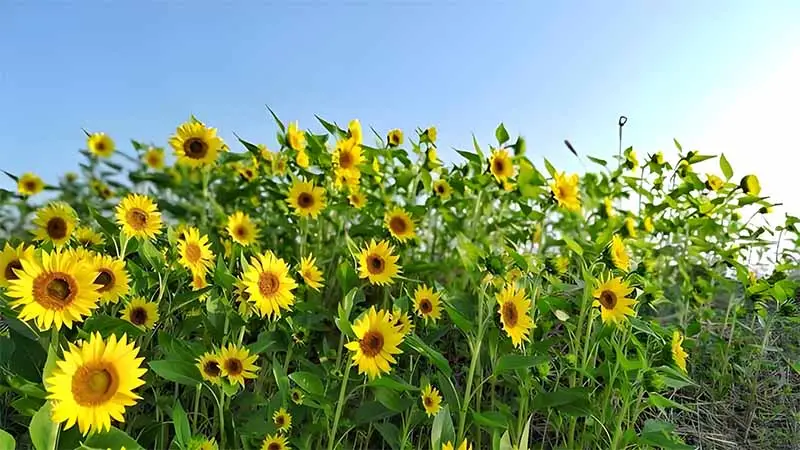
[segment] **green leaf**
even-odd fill
[[[523,369],[529,368],[548,360],[547,355],[528,355],[506,354],[499,359],[494,369],[493,374],[495,376],[508,371]]]
[[[18,182],[18,177],[4,170],[3,169],[3,173],[4,173],[16,183]]]
[[[172,418],[175,431],[175,439],[181,448],[185,448],[192,436],[191,429],[187,415],[180,402],[181,401],[176,400],[172,413]]]
[[[193,363],[179,360],[157,360],[149,362],[150,368],[159,376],[164,379],[189,386],[195,387],[202,382],[202,378],[198,369]]]
[[[320,396],[324,394],[324,388],[320,377],[313,373],[302,371],[292,373],[288,376],[295,384],[305,391],[311,394]]]
[[[731,166],[724,154],[722,154],[721,153],[719,162],[720,168],[725,177],[729,180],[733,175],[733,171]]]
[[[273,355],[272,364],[272,368],[274,377],[280,393],[283,403],[287,403],[289,399],[290,392],[289,391],[289,379],[285,371],[283,366],[277,359],[275,355]],[[348,370],[350,369],[348,365]]]
[[[533,414],[531,414],[528,419],[524,428],[521,434],[518,447],[518,450],[528,450],[530,443],[530,431]]]
[[[447,304],[444,304],[444,308],[453,323],[461,330],[465,332],[470,332],[473,327],[473,322],[468,319],[463,315],[455,308]]]
[[[443,443],[455,441],[455,432],[451,416],[448,405],[443,406],[435,417],[431,429],[431,450],[440,450]]]
[[[514,450],[514,447],[512,446],[510,436],[508,431],[505,431],[502,436],[499,443],[499,450]]]
[[[121,430],[111,426],[110,431],[91,435],[83,442],[82,449],[101,450],[119,450],[124,447],[127,450],[141,450],[143,447],[138,444],[133,438]]]
[[[285,126],[269,106],[266,106],[273,118],[280,130],[285,133]]]
[[[402,412],[410,406],[410,403],[404,402],[399,393],[393,390],[384,388],[374,388],[373,390],[376,400],[390,410],[398,412]]]
[[[214,280],[218,285],[222,286],[225,290],[229,292],[232,288],[234,283],[235,283],[236,279],[229,271],[226,263],[222,254],[220,253],[218,256],[216,267],[214,273]]]
[[[532,404],[533,408],[539,410],[545,410],[551,408],[557,408],[559,412],[571,415],[581,416],[590,414],[589,390],[582,388],[560,388],[555,391],[540,393],[534,397]]]
[[[692,410],[692,409],[665,397],[657,393],[649,393],[648,399],[648,403],[652,406],[656,407],[662,410],[662,411],[667,408],[676,408],[681,409],[688,412],[696,412]]]
[[[568,248],[569,248],[578,255],[582,256],[583,254],[583,248],[574,240],[568,236],[564,235],[563,234],[562,239]]]
[[[500,145],[501,145],[508,141],[510,137],[506,129],[505,128],[503,123],[502,123],[496,128],[495,135]]]
[[[456,150],[456,152],[466,159],[471,162],[479,165],[481,164],[481,160],[479,156],[477,154],[470,152],[460,150]]]
[[[593,162],[602,166],[607,166],[607,161],[603,160],[604,159],[597,158],[590,156],[587,155],[587,158]]]
[[[405,337],[404,343],[422,355],[423,355],[441,371],[448,377],[452,375],[452,370],[446,358],[441,353],[424,343],[419,337],[414,334],[410,334]]]
[[[90,212],[98,224],[108,237],[113,237],[119,235],[119,230],[117,226],[104,216],[97,211],[90,207]]]
[[[83,331],[88,333],[99,332],[105,338],[113,334],[120,338],[123,334],[127,334],[130,338],[135,338],[143,334],[143,331],[129,322],[123,319],[100,314],[92,316],[84,322]]]
[[[557,173],[556,170],[552,164],[545,157],[544,159],[544,163],[547,170],[551,177],[555,177]]]
[[[682,147],[680,143],[674,138],[673,140],[674,144],[679,151],[680,152],[682,152]]]
[[[16,442],[13,436],[4,430],[0,429],[0,448],[8,450],[14,450],[16,447]]]
[[[474,411],[472,413],[473,421],[478,425],[489,428],[504,429],[508,427],[508,421],[506,416],[499,412],[495,411],[488,411],[481,413]]]
[[[329,133],[335,136],[342,134],[343,134],[343,130],[340,130],[338,126],[329,122],[328,122],[316,115],[315,116],[315,117],[323,126]]]
[[[378,430],[381,435],[386,443],[394,450],[400,450],[400,444],[399,442],[401,433],[397,426],[391,423],[387,422],[377,422],[372,425]]]
[[[672,450],[692,450],[694,447],[684,444],[677,438],[672,435],[674,429],[673,425],[666,422],[651,419],[647,419],[639,437],[639,442],[646,445],[655,446],[663,449]]]
[[[707,160],[712,159],[716,157],[716,155],[703,155],[696,153],[690,157],[689,156],[688,161],[691,165],[692,164],[698,163]]]
[[[36,413],[32,418],[29,427],[29,432],[33,446],[37,450],[50,450],[55,448],[58,437],[60,425],[53,422],[51,418],[52,410],[52,404],[48,400]]]
[[[390,375],[384,375],[366,384],[370,387],[381,387],[391,389],[398,392],[415,391],[420,390],[417,387],[406,382],[398,377]]]

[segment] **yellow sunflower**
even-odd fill
[[[414,223],[408,214],[403,210],[399,208],[393,208],[386,213],[384,220],[385,226],[391,232],[389,233],[401,242],[404,242],[415,237],[416,236]]]
[[[399,129],[393,129],[388,132],[387,139],[388,145],[392,147],[396,147],[403,144],[403,132]]]
[[[276,175],[281,176],[285,174],[287,170],[287,161],[286,157],[280,154],[276,154],[272,159],[270,167],[273,174]]]
[[[429,417],[437,414],[441,408],[442,398],[438,390],[429,384],[422,389],[421,399],[424,409],[426,413]]]
[[[248,165],[241,165],[236,169],[240,176],[247,181],[252,181],[257,175],[257,167]]]
[[[117,223],[122,227],[122,231],[128,236],[133,237],[152,239],[161,232],[162,222],[161,215],[155,204],[149,197],[133,193],[124,198],[116,208],[116,215]]]
[[[121,313],[121,318],[142,329],[152,329],[160,316],[158,310],[158,304],[154,302],[150,302],[141,297],[136,297],[129,302]]]
[[[671,352],[672,350],[673,359],[675,363],[681,370],[685,372],[687,371],[686,362],[688,356],[687,352],[683,349],[682,345],[684,338],[679,331],[675,330],[672,337]]]
[[[740,182],[740,186],[744,193],[749,195],[758,196],[761,190],[760,183],[758,179],[755,175],[747,175],[742,178]]]
[[[69,241],[73,233],[77,223],[77,216],[73,208],[66,203],[61,201],[54,201],[37,210],[36,215],[33,222],[36,227],[34,234],[35,239],[41,241],[51,242],[57,247],[61,247]]]
[[[498,149],[493,151],[489,160],[490,171],[497,181],[501,182],[505,181],[513,176],[515,171],[510,155],[506,149]]]
[[[48,399],[53,401],[52,420],[57,423],[66,422],[65,429],[71,428],[77,422],[81,432],[85,435],[91,430],[99,432],[108,431],[111,426],[111,419],[124,423],[125,408],[134,405],[140,397],[132,391],[145,383],[142,377],[147,370],[141,367],[144,358],[137,356],[139,349],[124,336],[119,339],[113,334],[105,342],[99,333],[93,333],[87,341],[79,341],[78,345],[69,344],[69,351],[65,352],[63,360],[58,361],[51,377],[46,380]]]
[[[275,425],[278,430],[282,432],[288,432],[291,428],[292,419],[291,415],[285,408],[281,407],[281,408],[274,412],[272,417]]]
[[[111,157],[115,150],[115,143],[109,136],[104,133],[94,133],[87,137],[87,145],[89,150],[93,155],[105,158]]]
[[[611,198],[606,197],[604,200],[604,215],[607,219],[608,218],[614,217],[615,213]]]
[[[165,157],[164,150],[160,148],[154,147],[150,147],[143,156],[143,160],[146,165],[152,169],[156,170],[160,170],[164,168],[165,164]]]
[[[392,311],[390,315],[391,320],[394,325],[403,336],[407,335],[409,333],[414,329],[414,325],[411,320],[411,317],[405,313],[402,309],[397,306],[393,306]]]
[[[207,438],[203,436],[194,436],[187,444],[187,450],[220,450],[214,438]]]
[[[3,250],[0,254],[0,287],[8,287],[11,281],[20,278],[15,271],[21,271],[23,268],[21,260],[25,259],[34,260],[34,247],[21,244],[14,249],[7,241]]]
[[[522,341],[529,341],[529,335],[533,327],[533,323],[529,313],[531,302],[523,290],[518,290],[512,285],[506,285],[502,291],[496,294],[496,298],[499,305],[498,311],[504,329],[509,337],[511,337],[513,345],[520,348]]]
[[[19,314],[21,320],[34,319],[38,327],[43,330],[48,329],[54,326],[58,329],[63,325],[71,329],[73,322],[82,322],[84,316],[89,316],[97,304],[99,297],[98,286],[92,283],[98,274],[90,266],[65,253],[55,251],[51,253],[42,250],[41,261],[32,258],[21,260],[22,268],[14,271],[18,278],[11,280],[7,295],[15,300],[9,304],[14,308],[22,308]]]
[[[441,162],[438,157],[438,153],[436,147],[432,146],[428,148],[426,153],[427,157],[427,164],[428,168],[432,170],[441,165]]]
[[[360,209],[364,207],[367,201],[365,194],[359,190],[349,193],[348,200],[351,205],[357,209]]]
[[[104,237],[89,227],[83,226],[78,226],[75,231],[75,236],[77,240],[82,246],[89,247],[104,244]]]
[[[290,450],[286,437],[282,435],[278,434],[268,434],[265,438],[263,442],[260,450]]]
[[[635,312],[632,307],[636,304],[636,300],[627,297],[634,291],[620,277],[615,277],[607,280],[599,280],[597,288],[593,292],[594,299],[593,306],[600,307],[601,318],[604,323],[614,322],[616,325],[626,320],[626,316],[635,316]]]
[[[422,284],[421,286],[417,287],[414,293],[414,303],[417,314],[427,322],[429,319],[435,322],[437,320],[441,317],[440,297],[441,293],[435,293],[432,288],[430,288]]]
[[[636,228],[636,224],[634,219],[630,216],[628,216],[627,218],[626,216],[624,223],[625,229],[627,236],[631,237],[632,238],[636,238],[638,234]]]
[[[298,151],[295,160],[297,165],[302,168],[308,168],[310,164],[310,160],[308,154],[304,150],[302,151]]]
[[[214,264],[214,255],[210,248],[207,235],[201,235],[198,229],[194,227],[189,227],[183,234],[183,239],[178,240],[178,249],[180,257],[179,263],[194,273],[206,273]]]
[[[652,217],[648,216],[644,218],[643,227],[646,233],[652,233],[655,229]]]
[[[435,194],[444,200],[448,200],[451,196],[452,192],[452,188],[447,181],[443,179],[439,179],[433,183],[433,190]]]
[[[403,335],[393,323],[390,313],[384,310],[376,311],[374,305],[370,310],[355,322],[352,328],[358,340],[346,343],[346,348],[354,352],[352,356],[353,365],[358,365],[358,374],[366,373],[370,379],[378,378],[382,373],[390,373],[392,364],[397,362],[393,355],[403,353],[398,347],[403,339]]]
[[[472,446],[468,443],[466,439],[461,442],[461,443],[457,448],[453,446],[455,445],[450,441],[442,444],[442,450],[472,450]]]
[[[401,270],[400,266],[397,263],[399,256],[393,255],[394,247],[389,244],[387,240],[381,240],[378,244],[372,239],[369,244],[362,250],[359,256],[359,277],[368,279],[371,284],[376,284],[383,285],[392,283],[394,278],[398,276]]]
[[[349,122],[348,127],[348,136],[353,139],[356,144],[361,145],[363,140],[362,129],[361,125],[358,119],[354,119]]]
[[[289,191],[288,195],[287,202],[294,210],[297,215],[301,217],[306,217],[310,216],[315,219],[324,208],[326,203],[325,194],[325,189],[321,187],[317,187],[312,183],[300,181],[295,181]]]
[[[237,383],[244,387],[245,379],[252,379],[257,377],[256,372],[259,368],[254,364],[259,355],[250,355],[249,350],[245,347],[240,347],[233,344],[228,344],[228,346],[222,348],[219,355],[220,361],[220,367],[222,375],[226,376],[231,383]]]
[[[715,175],[711,174],[707,174],[707,180],[705,184],[708,189],[713,191],[717,191],[724,186],[724,181],[719,177]]]
[[[296,404],[301,405],[303,404],[304,397],[304,393],[300,390],[296,388],[293,388],[290,393],[290,397],[292,401]]]
[[[350,170],[336,170],[334,173],[334,186],[337,190],[341,190],[345,188],[349,189],[352,192],[358,190],[360,183],[360,171]]]
[[[219,354],[216,352],[207,352],[197,359],[196,365],[200,372],[203,379],[215,384],[220,384],[222,372],[221,367],[221,360]]]
[[[208,286],[206,278],[206,272],[192,272],[192,280],[191,285],[193,290],[197,291],[202,289]],[[198,299],[201,301],[205,301],[206,297],[202,296]]]
[[[258,229],[256,225],[248,215],[240,211],[237,211],[228,217],[227,226],[227,231],[233,240],[241,245],[246,246],[255,242],[258,234]]]
[[[299,128],[298,122],[290,122],[286,131],[286,140],[289,147],[294,150],[299,151],[306,149],[306,140],[305,133],[301,130]]]
[[[580,211],[581,205],[579,195],[579,178],[577,174],[567,176],[563,173],[557,173],[553,181],[550,185],[552,194],[559,206],[563,207],[570,211],[576,212]]]
[[[623,240],[619,235],[614,234],[609,245],[609,254],[612,262],[615,267],[621,270],[627,271],[630,266],[630,260]]]
[[[283,259],[276,256],[270,251],[266,253],[252,257],[250,263],[242,275],[242,279],[246,286],[246,291],[249,295],[249,301],[257,306],[262,317],[266,316],[271,319],[281,317],[281,309],[290,311],[295,299],[293,291],[298,285],[289,274],[289,268]]]
[[[318,292],[323,285],[324,279],[321,271],[316,264],[316,258],[310,254],[311,255],[301,258],[299,268],[299,272],[306,285],[307,285]]]
[[[97,275],[94,281],[100,295],[100,299],[102,303],[115,303],[123,296],[129,293],[129,277],[125,267],[125,261],[107,255],[95,254],[90,259],[91,268]]]
[[[17,188],[20,195],[27,196],[35,195],[40,192],[44,189],[44,183],[41,178],[36,175],[32,173],[24,173],[19,177],[18,182]]]
[[[342,171],[358,172],[360,164],[363,162],[363,156],[361,150],[361,146],[352,138],[338,140],[332,159],[334,168],[337,172]]]
[[[174,135],[170,138],[169,142],[173,149],[179,164],[186,165],[190,167],[203,167],[214,163],[223,149],[224,143],[221,138],[217,136],[217,130],[214,128],[210,128],[201,123],[191,121],[179,125]]]

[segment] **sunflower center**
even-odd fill
[[[22,265],[20,260],[11,260],[7,265],[4,270],[4,278],[7,280],[14,280],[19,278],[13,270],[22,270]]]
[[[140,230],[144,229],[147,225],[148,221],[148,214],[141,209],[137,208],[132,208],[127,214],[126,218],[128,223],[132,228],[136,230]]]
[[[371,274],[375,275],[383,273],[385,264],[384,260],[380,256],[372,254],[367,257],[367,269]]]
[[[278,427],[283,427],[285,424],[285,417],[281,415],[280,415],[276,417],[275,422]]]
[[[134,325],[141,326],[146,324],[148,318],[148,314],[145,308],[140,307],[135,307],[130,313],[130,317],[131,321]]]
[[[237,238],[242,239],[243,239],[247,238],[248,234],[247,230],[243,225],[242,227],[241,225],[234,228],[234,234]]]
[[[518,312],[516,306],[511,302],[505,302],[502,307],[502,316],[503,320],[508,327],[513,327],[517,324],[518,320]]]
[[[439,184],[441,185],[437,185],[436,189],[439,194],[443,194],[445,190],[444,185],[443,185]]]
[[[243,370],[243,366],[242,362],[238,359],[234,358],[230,358],[225,361],[224,366],[226,370],[229,374],[233,376],[237,376],[241,374]]]
[[[426,298],[425,298],[420,301],[420,306],[419,304],[420,311],[424,314],[429,314],[432,310],[432,304],[430,300]]]
[[[300,207],[306,209],[304,208],[309,208],[314,204],[314,200],[313,196],[309,193],[305,192],[299,194],[297,202]]]
[[[370,357],[374,357],[380,353],[384,345],[384,339],[381,333],[374,331],[368,331],[359,342],[360,349],[365,356]]]
[[[32,181],[26,181],[24,184],[25,189],[29,191],[34,191],[36,188],[37,187],[36,182]]]
[[[431,397],[427,396],[423,398],[423,402],[426,407],[430,407],[433,406],[433,401]]]
[[[282,450],[280,444],[275,442],[273,442],[268,445],[267,450]]]
[[[406,221],[401,217],[392,217],[389,222],[389,226],[392,231],[397,234],[401,234],[406,232],[408,228]]]
[[[95,145],[96,150],[100,152],[104,151],[106,148],[106,146],[104,142],[102,141],[98,141]]]
[[[205,374],[211,377],[216,377],[220,376],[221,371],[219,365],[217,361],[208,361],[203,365],[203,370]]]
[[[495,159],[493,162],[493,172],[498,174],[503,173],[505,169],[505,162],[499,159]]]
[[[204,140],[197,138],[190,138],[183,144],[184,154],[188,157],[194,159],[201,159],[207,155],[208,149],[208,144]]]
[[[201,250],[199,246],[195,243],[188,243],[185,250],[186,255],[186,259],[191,263],[197,263],[201,258]]]
[[[609,290],[604,290],[600,295],[598,300],[602,306],[606,309],[613,309],[617,302],[617,297],[615,293]]]
[[[557,190],[558,190],[558,197],[563,199],[568,197],[568,189],[564,186],[559,186]]]
[[[99,366],[90,366],[84,365],[77,370],[72,379],[71,389],[75,402],[81,406],[95,406],[106,402],[112,398],[116,393],[119,387],[119,378],[113,367],[103,365]]]
[[[269,272],[264,272],[260,275],[258,284],[260,293],[265,297],[270,297],[279,290],[280,286],[280,281],[276,274]]]
[[[114,287],[115,281],[115,277],[113,272],[109,270],[105,269],[100,269],[99,274],[94,281],[94,284],[98,284],[102,286],[97,290],[102,293],[108,291]]]
[[[67,234],[67,223],[63,218],[59,217],[54,217],[47,222],[46,229],[48,236],[53,239],[63,239]]]
[[[353,158],[350,152],[349,151],[345,151],[340,153],[339,159],[339,163],[340,167],[344,169],[348,169],[352,167],[353,165]]]

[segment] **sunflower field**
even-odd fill
[[[769,223],[774,201],[762,194],[757,175],[733,169],[725,156],[673,148],[638,156],[631,147],[605,160],[570,151],[585,169],[581,174],[566,173],[529,151],[500,124],[490,145],[456,150],[457,162],[439,159],[436,129],[365,131],[357,119],[344,127],[319,118],[316,131],[283,122],[270,110],[278,131],[269,147],[238,136],[230,146],[209,126],[192,116],[162,146],[138,141],[121,146],[105,133],[88,132],[80,170],[48,184],[32,173],[6,173],[15,186],[0,190],[0,449],[137,449],[386,450],[679,449],[788,449],[800,442],[800,331],[798,327],[798,219],[788,214],[782,224]]]

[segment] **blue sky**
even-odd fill
[[[642,154],[662,149],[669,153],[673,136],[691,148],[728,154],[734,167],[760,168],[766,193],[781,197],[782,179],[795,174],[775,158],[800,151],[795,135],[800,73],[800,2],[792,0],[761,2],[739,0],[693,1],[544,2],[536,1],[373,1],[104,2],[50,1],[35,2],[0,2],[0,168],[16,173],[35,170],[49,182],[78,165],[77,149],[86,145],[81,129],[109,132],[123,149],[130,137],[163,145],[176,126],[192,113],[219,130],[233,146],[233,131],[252,141],[274,145],[274,128],[263,105],[268,104],[285,120],[299,120],[302,127],[320,128],[312,114],[342,123],[354,117],[379,130],[437,125],[443,157],[453,157],[450,147],[469,148],[473,131],[481,143],[490,143],[498,121],[527,138],[530,157],[536,161],[543,155],[566,170],[582,169],[561,144],[568,137],[582,154],[615,155],[618,115],[629,116],[625,140]]]

